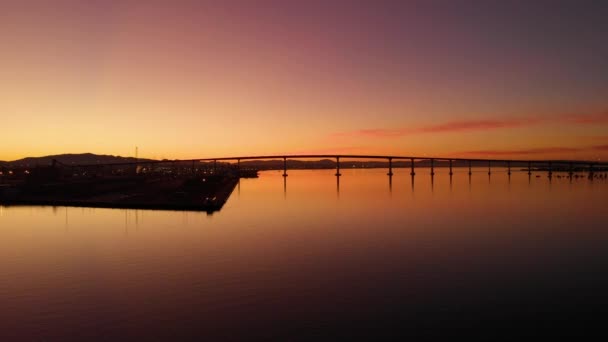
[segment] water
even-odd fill
[[[608,255],[607,205],[608,181],[597,180],[538,177],[516,172],[509,179],[504,169],[488,176],[486,170],[475,171],[470,181],[465,169],[457,169],[451,183],[446,169],[438,169],[432,183],[428,170],[419,169],[413,184],[406,169],[397,169],[390,185],[386,169],[344,170],[338,187],[333,170],[292,170],[285,181],[279,171],[262,172],[259,179],[243,179],[223,209],[216,213],[38,207],[0,207],[0,340],[170,339],[196,337],[205,340],[306,340],[448,333],[494,324],[510,326],[515,322],[538,324],[539,318],[552,322],[603,309],[606,298]]]

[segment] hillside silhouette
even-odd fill
[[[40,166],[51,165],[54,160],[67,165],[89,165],[100,164],[117,163],[143,161],[141,162],[152,161],[151,159],[145,159],[130,157],[125,157],[110,155],[101,155],[90,153],[83,153],[81,154],[65,154],[53,155],[38,157],[28,157],[13,161],[0,161],[0,165],[16,167],[22,166],[26,167],[31,166]]]

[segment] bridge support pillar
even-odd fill
[[[449,163],[449,175],[452,176],[453,174],[452,161],[450,158]]]
[[[434,170],[434,159],[430,159],[431,165],[431,176],[434,176],[435,175]]]
[[[573,176],[573,165],[571,162],[569,165],[569,178],[572,178]]]
[[[288,175],[287,172],[287,168],[286,157],[283,157],[283,168],[284,172],[282,176],[285,177],[289,176]]]
[[[468,173],[470,177],[472,174],[472,165],[471,167],[472,163],[470,159],[468,162]]]
[[[393,175],[392,168],[392,158],[388,158],[389,162],[389,172],[387,174],[388,176],[392,176]]]
[[[414,158],[411,158],[411,171],[410,175],[413,176],[415,176],[415,162]]]
[[[528,174],[529,176],[532,175],[531,168],[531,162],[528,162]]]
[[[508,170],[508,174],[510,177],[511,173],[511,163],[509,160],[507,163]]]
[[[488,175],[491,175],[491,161],[488,161]]]
[[[340,175],[341,177],[340,168],[340,158],[338,157],[336,157],[336,172],[335,176],[339,177]]]
[[[551,178],[552,176],[552,164],[550,161],[548,164],[548,177]]]

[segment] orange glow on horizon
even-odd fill
[[[137,145],[140,158],[183,159],[221,156],[320,153],[479,157],[608,160],[608,107],[605,83],[596,81],[605,65],[586,55],[576,39],[545,43],[569,53],[563,59],[558,52],[551,62],[536,57],[545,55],[540,47],[525,45],[506,46],[499,36],[488,41],[482,26],[470,31],[464,18],[454,18],[453,22],[439,20],[431,26],[422,19],[436,14],[431,10],[405,7],[398,11],[354,5],[339,9],[326,5],[276,3],[276,12],[250,5],[212,4],[75,4],[68,1],[60,4],[41,3],[34,7],[16,2],[2,5],[0,32],[3,54],[0,69],[3,81],[0,85],[0,160],[9,161],[25,157],[70,153],[89,153],[133,156]],[[589,35],[589,41],[602,36]]]

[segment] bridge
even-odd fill
[[[575,171],[586,171],[592,178],[595,170],[605,170],[608,166],[608,162],[575,160],[527,160],[505,159],[469,158],[414,156],[379,155],[334,154],[299,154],[295,155],[274,155],[240,156],[188,159],[160,160],[103,164],[103,166],[116,166],[164,164],[180,164],[191,163],[194,170],[194,164],[204,162],[213,163],[213,168],[217,169],[217,162],[234,162],[240,170],[240,161],[263,160],[283,160],[283,176],[288,177],[288,160],[309,159],[326,159],[335,160],[336,176],[341,176],[341,163],[344,159],[355,160],[379,160],[388,162],[388,175],[393,176],[393,162],[406,161],[412,177],[416,175],[417,162],[427,162],[431,176],[435,175],[435,168],[438,162],[443,162],[445,167],[449,167],[449,176],[453,175],[454,164],[458,162],[460,166],[468,166],[468,172],[471,176],[473,164],[487,166],[488,174],[492,174],[492,167],[499,165],[506,168],[508,174],[512,174],[512,167],[518,166],[526,168],[530,176],[534,168],[547,171],[550,178],[554,171],[567,171],[571,177]],[[73,166],[85,167],[93,165],[68,165]]]
[[[416,161],[428,161],[430,164],[430,174],[435,175],[435,162],[448,162],[449,174],[453,176],[453,162],[467,162],[469,174],[472,174],[472,163],[487,163],[489,175],[492,171],[492,164],[501,164],[506,165],[508,174],[511,174],[511,169],[512,165],[527,165],[528,174],[532,174],[532,166],[544,165],[551,176],[554,166],[567,166],[570,174],[574,172],[575,168],[586,168],[591,176],[595,167],[606,167],[608,163],[603,163],[587,161],[569,160],[520,160],[498,159],[453,158],[441,157],[390,156],[370,155],[340,155],[314,154],[304,155],[274,155],[210,158],[196,159],[199,161],[215,162],[220,161],[236,161],[238,166],[241,160],[270,160],[283,159],[283,176],[287,176],[287,159],[335,159],[336,163],[336,176],[341,176],[340,169],[340,160],[346,159],[383,160],[388,161],[388,171],[387,175],[393,176],[393,161],[409,161],[411,171],[410,175],[415,176]]]

